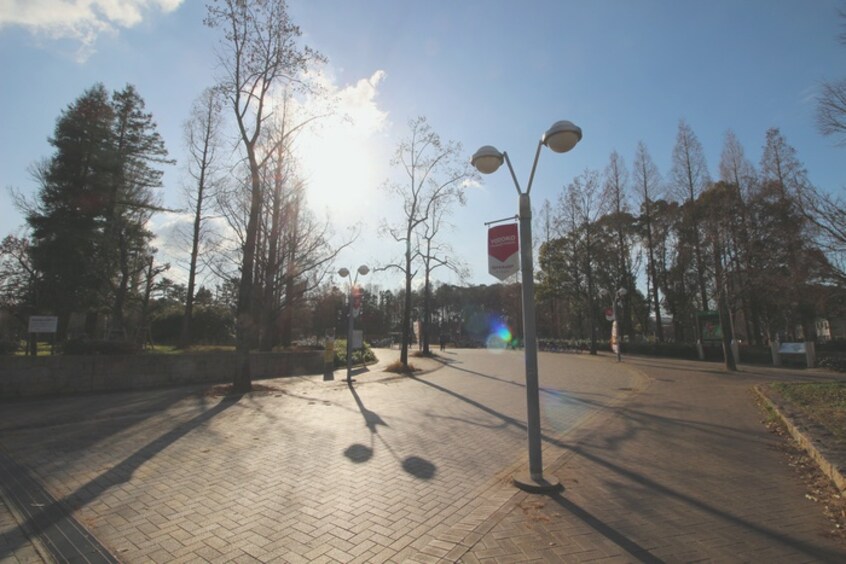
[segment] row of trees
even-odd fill
[[[8,236],[0,247],[1,306],[23,319],[30,313],[58,313],[62,336],[76,330],[99,337],[107,317],[109,334],[143,333],[165,318],[173,338],[177,309],[181,311],[178,342],[187,347],[209,327],[192,323],[199,310],[235,320],[220,324],[222,335],[234,331],[241,366],[233,381],[237,390],[250,389],[248,350],[290,343],[298,329],[315,335],[339,325],[344,295],[329,282],[334,257],[350,240],[331,247],[330,224],[316,220],[305,208],[305,189],[294,156],[298,135],[311,123],[332,112],[332,104],[309,77],[324,57],[300,43],[301,30],[289,20],[284,0],[212,0],[205,23],[220,33],[218,81],[198,98],[185,125],[186,165],[185,203],[190,220],[184,233],[186,286],[174,294],[174,283],[159,278],[171,265],[157,263],[148,219],[161,208],[162,168],[172,162],[140,95],[131,85],[110,94],[101,84],[89,89],[60,115],[51,142],[55,154],[33,168],[40,189],[34,202],[20,199],[31,232],[25,237]],[[641,142],[630,167],[614,152],[604,172],[587,170],[566,186],[557,202],[544,205],[539,280],[539,330],[547,336],[596,338],[597,314],[605,304],[601,290],[627,289],[623,329],[630,337],[650,333],[665,341],[663,319],[671,317],[675,341],[696,338],[695,312],[716,309],[748,339],[758,343],[780,332],[793,333],[798,321],[810,332],[815,314],[838,304],[831,288],[843,289],[846,241],[842,200],[811,187],[795,151],[776,128],[767,132],[761,164],[753,167],[733,133],[727,133],[716,180],[711,179],[701,145],[688,124],[680,122],[671,168],[665,181]],[[412,318],[424,322],[423,347],[428,351],[429,326],[478,341],[503,322],[519,333],[521,317],[516,285],[467,288],[433,287],[433,271],[443,267],[461,274],[465,269],[441,239],[451,209],[464,203],[463,185],[476,177],[458,143],[442,140],[423,117],[410,121],[407,137],[398,144],[392,163],[399,174],[384,187],[401,205],[400,221],[383,225],[382,232],[402,246],[400,257],[377,267],[402,271],[405,287],[396,292],[366,291],[363,309],[370,334],[402,333],[402,363],[407,364]],[[826,134],[843,134],[839,83],[827,83],[820,104],[820,128]],[[210,298],[199,286],[209,276],[216,278],[219,290]],[[417,277],[423,278],[419,301],[413,290]]]
[[[231,306],[240,369],[233,379],[236,391],[250,388],[248,350],[290,344],[294,334],[294,318],[305,302],[336,301],[340,292],[326,284],[335,255],[351,241],[330,245],[331,225],[316,220],[305,208],[305,188],[294,157],[298,135],[314,121],[332,113],[332,103],[310,77],[324,58],[300,42],[301,30],[290,21],[284,0],[216,0],[209,2],[205,24],[220,32],[218,81],[199,96],[184,127],[187,155],[183,214],[190,217],[181,233],[185,259],[178,259],[187,274],[178,341],[185,348],[195,340],[195,303],[201,296],[206,303],[198,306],[219,314]],[[51,143],[55,154],[34,169],[39,188],[35,201],[18,200],[26,214],[29,231],[26,237],[8,236],[2,246],[3,306],[22,320],[32,313],[55,313],[60,318],[59,338],[76,333],[93,337],[147,338],[154,320],[158,329],[167,317],[167,337],[173,339],[174,304],[166,289],[175,285],[168,279],[158,280],[171,266],[158,263],[148,220],[161,209],[162,166],[172,164],[150,113],[133,85],[111,95],[98,83],[73,102],[59,117]],[[409,122],[409,137],[398,145],[393,163],[406,181],[386,182],[385,189],[402,203],[402,221],[383,225],[383,232],[403,245],[402,259],[381,265],[381,269],[400,269],[406,278],[400,319],[395,328],[403,332],[403,360],[406,364],[412,313],[411,286],[419,270],[425,279],[424,319],[430,321],[431,274],[438,267],[463,270],[439,237],[452,204],[463,203],[462,182],[473,176],[458,144],[442,141],[423,117]],[[199,290],[200,281],[217,278],[227,298],[211,303]],[[314,331],[330,321],[312,323]]]
[[[549,219],[546,240],[540,251],[539,297],[550,308],[542,323],[559,336],[596,338],[597,313],[611,303],[601,293],[627,289],[622,327],[629,336],[652,334],[656,340],[694,341],[697,337],[696,312],[719,311],[726,332],[733,328],[741,338],[759,345],[780,335],[796,339],[799,325],[805,337],[813,336],[815,316],[825,313],[843,315],[846,245],[830,235],[843,223],[843,211],[833,209],[833,199],[812,187],[796,152],[776,127],[767,131],[761,161],[757,169],[745,156],[744,149],[731,131],[726,133],[717,180],[711,179],[702,147],[690,126],[681,120],[672,157],[672,167],[665,181],[643,142],[639,143],[630,170],[617,152],[612,153],[605,171],[586,170],[564,188],[555,206],[547,205],[543,213]],[[666,320],[671,319],[673,335],[665,334]],[[645,281],[646,293],[638,290],[638,281]]]
[[[297,43],[301,32],[288,18],[284,0],[226,1],[209,2],[206,24],[221,31],[219,80],[198,98],[185,125],[186,164],[185,202],[192,221],[183,233],[187,282],[179,342],[186,347],[193,341],[192,324],[198,280],[212,275],[227,285],[236,280],[236,333],[239,353],[258,347],[265,350],[292,340],[292,308],[323,281],[339,248],[329,246],[330,225],[317,221],[305,208],[304,189],[292,151],[298,133],[322,114],[304,111],[303,98],[321,100],[310,107],[332,109],[307,75],[313,66],[322,62],[322,56]],[[149,220],[160,207],[163,165],[172,164],[151,115],[144,111],[144,101],[132,85],[110,95],[99,83],[84,93],[60,115],[51,142],[55,150],[50,159],[36,166],[33,174],[40,188],[34,201],[17,201],[26,214],[29,231],[25,237],[8,236],[3,243],[3,305],[21,319],[34,312],[57,314],[60,320],[59,337],[78,331],[92,337],[142,335],[149,331],[149,310],[157,279],[170,265],[156,263]],[[249,387],[249,374],[238,375],[238,388]],[[233,136],[241,146],[233,159]],[[73,320],[85,316],[84,328]]]

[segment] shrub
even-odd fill
[[[365,342],[363,349],[353,350],[352,365],[359,365],[371,362],[375,362],[376,358],[369,344]],[[344,339],[336,339],[334,343],[334,364],[336,367],[347,366],[346,350],[347,341]]]
[[[740,362],[749,364],[772,365],[772,353],[770,347],[762,347],[741,345],[739,349]]]
[[[641,343],[623,343],[622,353],[627,354],[640,354],[653,356],[693,360],[698,359],[698,352],[695,344],[679,343],[652,343],[645,342]]]
[[[846,372],[846,355],[834,354],[827,354],[827,355],[819,359],[818,366],[826,368],[839,372]]]
[[[13,354],[18,351],[20,344],[19,342],[11,340],[0,340],[0,355],[9,355]]]
[[[234,335],[235,331],[234,318],[228,308],[217,306],[195,306],[192,316],[191,331],[193,344],[230,344],[234,342]],[[171,307],[159,313],[151,320],[151,332],[155,343],[175,344],[179,342],[182,327],[183,311],[182,307]]]
[[[63,353],[66,355],[118,355],[135,354],[141,351],[138,344],[130,341],[87,340],[68,340],[63,346]]]
[[[815,350],[819,353],[846,353],[846,340],[833,340],[827,342],[817,343],[815,346]]]

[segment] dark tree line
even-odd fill
[[[673,155],[672,171],[665,182],[642,142],[637,148],[631,176],[617,153],[613,153],[604,175],[604,189],[595,199],[598,172],[588,170],[565,187],[555,212],[554,235],[540,247],[539,298],[542,330],[555,337],[590,338],[597,325],[598,311],[611,305],[601,293],[627,289],[622,326],[629,338],[642,336],[691,342],[699,338],[695,313],[709,311],[720,312],[725,331],[758,345],[776,338],[814,338],[817,316],[843,316],[842,299],[844,284],[842,265],[843,246],[837,247],[837,220],[842,226],[844,209],[835,210],[832,202],[841,201],[812,187],[796,152],[776,127],[767,131],[759,167],[753,167],[733,133],[727,132],[716,182],[710,179],[701,146],[691,128],[682,120]],[[645,293],[635,282],[645,281]],[[663,333],[671,325],[673,334]]]
[[[519,284],[502,284],[467,286],[440,284],[427,292],[425,287],[412,292],[407,301],[410,305],[408,333],[412,332],[412,325],[419,322],[421,333],[418,343],[421,350],[427,336],[430,341],[444,335],[453,343],[481,347],[498,328],[505,327],[516,337],[522,334],[522,320]],[[404,289],[388,290],[369,285],[364,287],[360,325],[363,329],[367,340],[374,341],[391,340],[396,343],[402,340],[404,311],[406,296]],[[312,335],[323,335],[326,329],[335,328],[337,334],[345,334],[347,310],[343,293],[337,287],[328,287],[313,297],[309,320],[305,322],[311,329]]]

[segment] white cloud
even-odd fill
[[[140,23],[148,11],[157,10],[168,13],[179,7],[184,0],[0,0],[0,29],[6,26],[21,26],[37,37],[45,37],[52,40],[67,39],[79,44],[74,57],[81,63],[94,52],[94,45],[98,37],[104,33],[114,34],[121,28],[130,28]]]

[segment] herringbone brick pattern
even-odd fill
[[[652,377],[648,389],[564,439],[568,451],[552,467],[566,487],[565,493],[552,496],[517,495],[506,516],[491,521],[487,532],[461,556],[462,562],[579,562],[600,560],[610,562],[688,562],[705,560],[719,562],[841,562],[846,560],[846,547],[828,534],[832,525],[824,519],[820,506],[806,499],[804,487],[775,446],[777,440],[766,431],[749,390],[754,383],[786,376],[769,371],[745,369],[741,374],[727,374],[711,365],[640,359],[628,361]]]
[[[455,527],[483,521],[515,494],[508,482],[508,469],[521,462],[525,445],[525,393],[522,384],[522,355],[507,352],[494,360],[498,370],[481,372],[463,366],[459,356],[450,368],[428,360],[428,372],[414,378],[374,380],[363,374],[352,388],[342,381],[324,382],[317,378],[283,379],[263,383],[275,389],[234,399],[183,394],[169,404],[160,399],[155,412],[145,411],[132,394],[103,396],[107,413],[83,413],[47,421],[48,425],[8,423],[2,442],[14,458],[34,471],[47,487],[122,560],[129,562],[227,561],[354,562],[403,561],[442,542],[447,555],[453,547],[438,538]],[[579,403],[562,376],[548,377],[558,385],[545,394],[545,403],[555,411],[547,431],[555,434],[555,425],[572,425],[593,408],[588,402]],[[581,383],[602,398],[607,383]],[[607,377],[626,385],[630,375],[612,370]],[[484,360],[488,352],[466,353]],[[126,414],[114,403],[127,401]],[[50,400],[38,404],[48,410]]]
[[[844,546],[825,535],[830,527],[818,506],[805,499],[803,487],[765,429],[748,390],[753,384],[783,377],[779,372],[748,369],[730,376],[714,365],[629,358],[624,365],[586,356],[540,355],[545,469],[563,482],[566,491],[549,497],[520,493],[509,484],[512,472],[527,466],[522,354],[493,355],[484,351],[448,351],[449,365],[414,359],[427,370],[413,378],[393,378],[374,370],[350,388],[343,381],[323,382],[319,377],[264,381],[273,390],[224,399],[190,389],[45,400],[4,405],[0,413],[0,442],[8,454],[29,468],[48,490],[124,562],[527,562],[691,562],[827,562],[846,561]],[[0,560],[16,558],[26,544],[15,539],[0,548]]]

